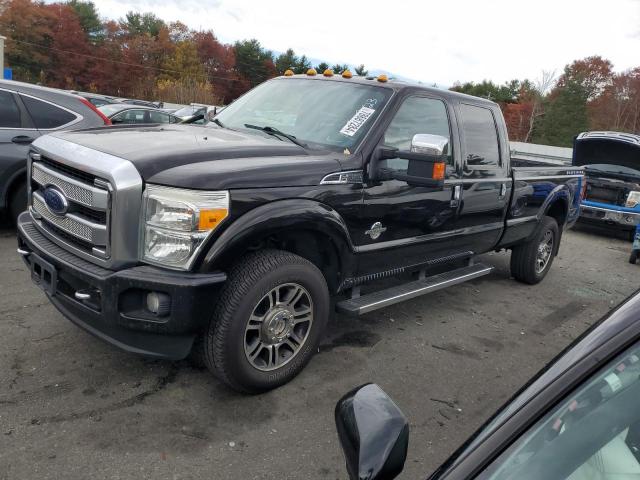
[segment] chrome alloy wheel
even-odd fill
[[[270,371],[281,367],[293,359],[300,351],[308,338],[313,321],[313,303],[309,292],[303,287],[296,283],[286,283],[275,287],[264,296],[254,308],[245,328],[244,347],[246,357],[254,368],[263,371]]]
[[[545,269],[548,264],[553,252],[554,242],[554,237],[553,232],[549,230],[544,235],[538,247],[536,258],[536,263],[535,267],[536,273],[540,274]]]

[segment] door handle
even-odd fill
[[[452,208],[456,208],[459,206],[460,202],[462,189],[460,185],[455,185],[453,191],[453,196],[450,202],[450,207]]]
[[[506,183],[502,183],[500,187],[500,192],[499,196],[502,197],[503,197],[507,194],[506,193],[507,188]]]
[[[16,136],[11,139],[12,142],[18,144],[29,144],[33,142],[34,138],[24,135],[18,135],[20,136]]]

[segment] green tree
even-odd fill
[[[334,73],[339,74],[346,70],[350,70],[350,67],[346,64],[335,64],[335,65],[331,67]]]
[[[579,83],[571,80],[556,88],[544,101],[544,115],[540,117],[534,128],[532,142],[558,146],[571,147],[575,135],[588,129],[587,102],[588,94],[584,87]]]
[[[120,22],[124,29],[131,35],[143,35],[145,34],[153,37],[157,37],[163,27],[166,28],[165,22],[154,14],[149,12],[143,14],[131,11],[125,15],[125,19],[121,19]]]
[[[307,72],[311,67],[311,63],[306,56],[307,55],[302,55],[299,59],[296,65],[295,64],[294,72],[298,74],[303,74]]]
[[[318,73],[322,73],[329,68],[329,65],[325,62],[320,62],[315,68]]]
[[[274,65],[271,51],[264,50],[259,41],[255,39],[238,41],[234,45],[236,61],[236,69],[241,76],[248,80],[250,86],[256,86],[277,73]]]
[[[279,74],[283,74],[286,70],[295,68],[299,61],[299,60],[295,53],[292,49],[287,49],[284,53],[280,54],[276,59],[275,64],[276,69]]]
[[[78,17],[80,23],[82,28],[89,38],[91,40],[99,40],[103,38],[103,26],[94,2],[90,1],[76,0],[69,0],[68,5],[72,7]]]
[[[355,68],[355,74],[359,76],[366,77],[368,74],[368,70],[366,70],[364,64],[360,64],[359,66]]]

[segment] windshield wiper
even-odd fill
[[[286,133],[276,128],[269,126],[260,127],[260,126],[249,124],[243,124],[246,128],[258,130],[262,131],[270,135],[283,137],[287,139],[293,143],[306,149],[307,145],[297,140],[295,136]]]
[[[210,122],[214,123],[223,128],[225,128],[221,121],[216,118],[215,118]]]

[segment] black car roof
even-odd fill
[[[496,103],[486,99],[436,87],[430,87],[420,83],[397,80],[391,78],[384,82],[378,81],[376,77],[368,77],[354,76],[351,78],[344,78],[340,75],[326,76],[319,74],[313,75],[299,74],[297,75],[276,77],[271,80],[278,80],[289,81],[299,79],[307,79],[319,81],[328,81],[348,83],[354,83],[391,89],[397,92],[406,90],[419,91],[423,91],[443,98],[465,102],[472,102],[478,104],[484,104],[495,107]]]

